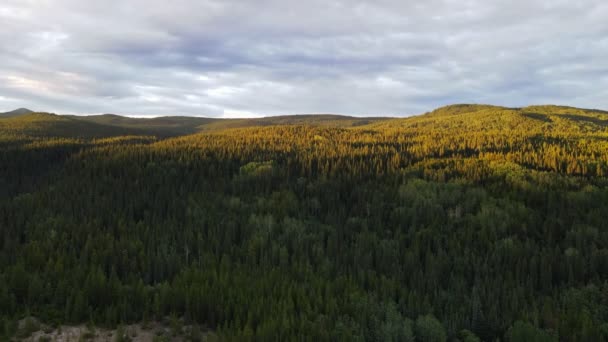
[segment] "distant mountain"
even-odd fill
[[[327,114],[315,115],[291,115],[244,119],[224,119],[199,117],[171,116],[151,118],[135,118],[109,114],[85,116],[69,115],[60,115],[45,113],[36,113],[23,111],[21,115],[2,116],[4,120],[0,120],[0,132],[23,133],[30,136],[44,136],[89,138],[110,137],[124,135],[143,135],[164,138],[186,135],[206,131],[215,131],[238,128],[280,125],[307,125],[329,127],[358,127],[385,120],[388,118],[372,117],[366,118]]]
[[[297,115],[291,115],[275,116],[259,118],[233,119],[219,119],[200,127],[201,130],[218,130],[234,128],[255,127],[262,126],[285,125],[308,125],[324,127],[340,127],[344,128],[351,127],[364,126],[373,123],[389,120],[387,117],[356,117],[332,114],[301,114]]]
[[[29,114],[33,113],[34,112],[26,108],[19,108],[12,111],[1,113],[0,114],[0,118],[4,118],[20,116],[22,115]]]
[[[438,108],[427,114],[434,116],[451,115],[455,115],[464,114],[486,110],[495,110],[508,109],[508,108],[499,106],[479,104],[452,104],[454,105],[449,105]]]
[[[100,138],[131,135],[154,135],[142,129],[106,125],[79,119],[72,116],[33,112],[32,113],[3,118],[0,122],[0,133],[7,133],[20,134],[35,137],[55,137],[78,138]]]
[[[175,136],[195,133],[201,130],[199,127],[222,119],[199,117],[172,116],[149,118],[136,118],[128,117],[112,114],[104,114],[102,115],[80,116],[67,116],[73,119],[118,128],[138,130],[147,134],[162,137]]]
[[[478,133],[488,134],[505,133],[509,132],[513,133],[534,134],[544,135],[550,133],[581,132],[581,133],[608,132],[608,112],[600,110],[550,105],[542,105],[514,108],[488,105],[466,104],[458,104],[441,107],[425,114],[404,118],[381,121],[371,124],[366,128],[375,129],[396,129],[406,134],[441,134],[448,135]]]
[[[0,120],[0,328],[0,341],[59,337],[46,323],[76,333],[64,324],[94,323],[108,327],[145,319],[162,331],[167,315],[180,326],[173,339],[183,338],[181,317],[188,319],[184,334],[218,339],[297,340],[412,340],[531,341],[607,341],[608,318],[608,112],[548,105],[517,108],[464,104],[443,107],[422,115],[400,118],[362,118],[333,115],[295,115],[246,119],[222,119],[189,117],[133,118],[114,115],[78,116],[31,113]],[[123,329],[138,331],[140,324]]]
[[[305,125],[321,127],[350,128],[359,128],[376,130],[397,129],[406,134],[454,134],[458,132],[477,132],[481,133],[515,131],[542,134],[550,132],[563,132],[576,130],[582,132],[603,132],[608,130],[608,112],[600,110],[548,105],[513,108],[488,105],[466,104],[457,104],[439,108],[425,114],[404,118],[368,117],[357,117],[328,114],[309,114],[277,116],[258,118],[234,119],[176,116],[149,118],[135,118],[109,114],[87,116],[63,115],[44,113],[35,113],[27,109],[20,109],[0,114],[0,132],[43,137],[94,138],[112,137],[125,135],[148,136],[161,139],[198,133],[252,127],[287,125]]]

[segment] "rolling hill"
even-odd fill
[[[19,132],[35,135],[73,137],[104,137],[122,135],[147,135],[165,138],[202,132],[219,131],[229,129],[286,125],[308,125],[318,127],[330,127],[364,129],[440,130],[446,134],[463,129],[482,132],[518,130],[522,129],[539,133],[567,131],[575,130],[582,133],[603,132],[608,125],[608,111],[560,106],[532,106],[520,108],[512,108],[484,105],[460,104],[442,107],[425,114],[404,118],[370,117],[356,117],[326,114],[290,115],[243,119],[225,119],[198,117],[172,116],[149,118],[134,118],[110,114],[86,116],[60,115],[45,113],[34,113],[26,109],[22,109],[0,114],[0,130]]]
[[[592,109],[584,109],[560,106],[532,106],[520,108],[512,108],[483,105],[450,105],[422,115],[401,119],[395,119],[388,121],[381,121],[370,125],[369,128],[382,129],[389,128],[425,130],[424,129],[441,131],[445,134],[451,134],[455,131],[462,130],[485,132],[496,131],[504,132],[522,130],[529,133],[566,132],[576,131],[582,133],[603,132],[608,124],[608,112]]]
[[[443,107],[422,115],[405,118],[360,118],[330,115],[298,115],[248,119],[222,119],[175,117],[144,119],[106,115],[86,117],[31,113],[0,119],[0,339],[29,334],[18,322],[30,314],[48,326],[92,324],[113,328],[121,325],[170,322],[176,338],[184,326],[199,327],[225,340],[300,340],[331,341],[602,341],[608,339],[608,116],[606,111],[557,106],[506,107],[464,104]]]
[[[307,125],[323,127],[354,127],[363,126],[373,122],[379,122],[387,119],[375,117],[364,118],[336,115],[293,115],[248,119],[224,119],[197,117],[175,116],[148,118],[134,118],[111,114],[84,116],[50,114],[51,113],[38,113],[16,110],[12,114],[0,117],[0,130],[13,133],[19,132],[32,136],[88,138],[94,138],[127,135],[147,135],[162,138],[191,134],[204,131],[216,131],[233,128],[285,125]]]
[[[149,131],[135,127],[109,125],[87,120],[83,120],[77,117],[68,116],[45,113],[24,113],[22,114],[0,119],[0,133],[7,134],[19,134],[32,137],[42,137],[87,138],[97,138],[128,135],[150,135]]]
[[[0,118],[6,118],[19,116],[32,113],[34,112],[30,110],[25,108],[20,108],[12,111],[0,113]]]

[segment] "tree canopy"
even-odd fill
[[[188,129],[187,135],[148,129],[140,123],[103,122],[38,113],[0,119],[0,336],[14,334],[14,321],[31,314],[46,322],[67,323],[93,322],[109,326],[173,316],[200,323],[227,339],[278,340],[308,339],[323,340],[444,341],[449,339],[496,341],[600,341],[608,338],[608,192],[608,112],[551,106],[518,108],[465,105],[446,107],[415,118],[374,120],[282,118],[250,123],[208,122]]]

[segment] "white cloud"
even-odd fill
[[[233,116],[315,112],[382,115],[420,113],[441,105],[457,102],[483,102],[516,106],[548,102],[586,107],[608,108],[608,64],[608,3],[599,0],[567,1],[539,0],[488,1],[476,0],[450,0],[306,1],[261,0],[254,2],[232,0],[178,1],[144,0],[95,2],[75,0],[4,0],[0,6],[0,18],[3,23],[0,38],[0,94],[15,101],[0,100],[2,106],[17,105],[68,113],[110,112],[135,115],[184,114]]]

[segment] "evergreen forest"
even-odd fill
[[[250,119],[224,119],[181,117],[138,119],[113,115],[71,116],[26,111],[0,114],[0,340],[16,338],[19,320],[32,316],[48,324],[92,324],[109,327],[175,317],[214,332],[221,340],[252,341],[608,341],[608,112],[559,106],[512,108],[483,105],[450,105],[422,115],[405,118],[365,118],[330,115],[299,115]]]

